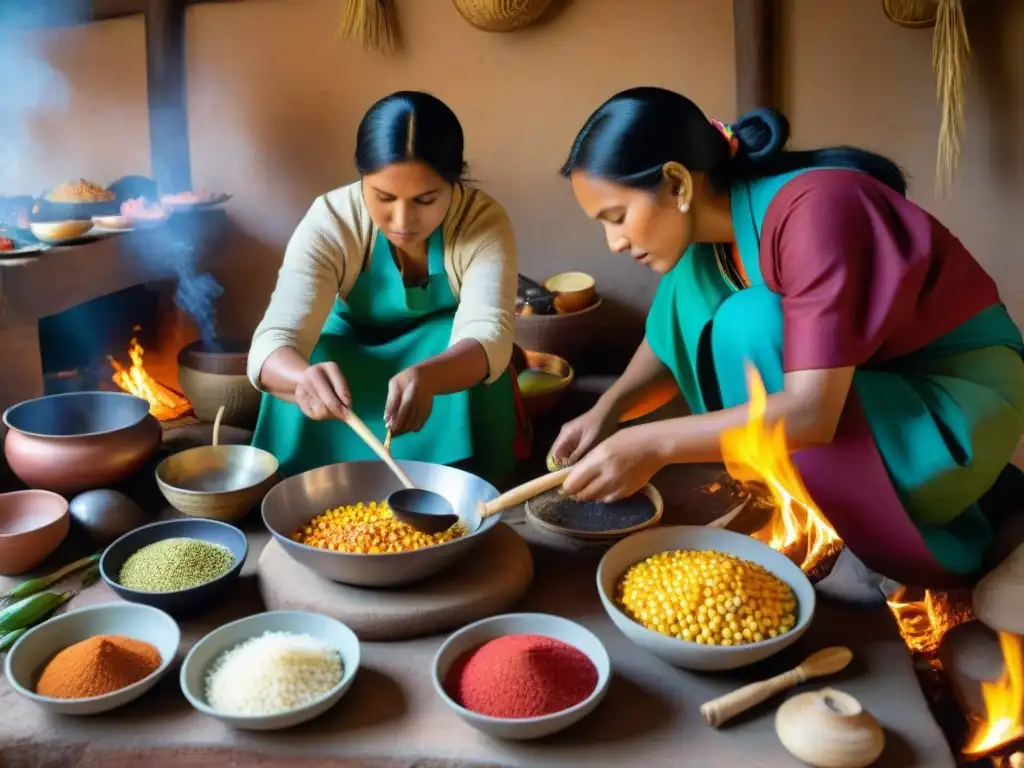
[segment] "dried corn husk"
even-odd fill
[[[547,10],[551,0],[453,0],[455,7],[467,22],[480,30],[492,32],[506,32],[514,30],[534,22]]]
[[[882,0],[883,10],[888,18],[899,25],[910,28],[935,27],[933,42],[933,65],[937,79],[937,96],[942,112],[936,170],[936,191],[939,196],[948,196],[959,160],[964,126],[964,106],[966,98],[966,84],[970,50],[963,9],[963,0]]]
[[[337,31],[339,37],[358,40],[364,47],[370,50],[383,53],[390,53],[399,47],[398,23],[392,0],[343,0],[342,9]]]

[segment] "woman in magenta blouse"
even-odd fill
[[[898,166],[873,153],[846,147],[786,152],[789,124],[777,111],[758,110],[727,126],[709,120],[693,102],[669,90],[646,87],[623,91],[602,105],[582,127],[563,169],[584,212],[604,226],[610,248],[663,275],[647,320],[646,336],[624,374],[591,411],[564,426],[553,450],[555,457],[577,463],[564,488],[584,499],[614,499],[635,492],[666,464],[721,461],[720,434],[747,421],[745,367],[755,365],[769,393],[766,419],[782,420],[806,488],[848,547],[872,569],[904,583],[940,586],[958,583],[978,570],[997,515],[985,496],[1004,472],[1024,430],[1024,340],[1000,301],[995,284],[957,239],[929,214],[905,198],[906,183]],[[614,431],[620,415],[667,381],[676,385],[694,415]]]

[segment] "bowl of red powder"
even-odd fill
[[[530,613],[502,615],[478,621],[452,634],[439,650],[434,661],[434,687],[441,699],[467,724],[495,738],[522,740],[541,738],[566,729],[586,716],[597,707],[606,693],[611,673],[610,659],[602,643],[591,631],[574,622],[554,615]]]
[[[8,652],[5,664],[6,677],[14,691],[52,712],[69,715],[92,715],[106,712],[133,702],[152,688],[168,671],[176,656],[181,638],[180,630],[174,619],[159,609],[139,604],[117,602],[83,608],[55,617],[26,632]]]

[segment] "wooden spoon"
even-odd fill
[[[344,421],[381,460],[385,462],[406,489],[416,489],[415,485],[392,457],[387,449],[358,416],[351,409],[346,409]],[[427,490],[422,493],[432,493]]]
[[[225,406],[221,405],[218,410],[213,425],[212,446],[216,447],[219,443],[219,434],[221,422],[225,411]]]
[[[573,467],[568,467],[541,476],[514,488],[486,503],[482,502],[478,504],[478,517],[482,521],[497,513],[518,505],[547,491],[560,486],[572,471]]]
[[[747,685],[706,703],[701,706],[700,711],[706,723],[713,727],[719,727],[727,721],[778,694],[794,686],[811,679],[837,673],[846,667],[852,659],[852,652],[849,648],[838,646],[820,650],[807,657],[800,665],[789,671],[768,679]]]

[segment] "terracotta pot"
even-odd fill
[[[57,549],[66,536],[70,527],[69,504],[61,495],[37,489],[0,494],[0,575],[15,576],[27,572],[42,562]]]
[[[156,452],[161,442],[163,431],[158,421],[149,414],[149,404],[144,400],[128,394],[111,392],[73,392],[34,399],[11,407],[3,414],[3,421],[9,429],[4,446],[5,457],[12,471],[29,487],[68,494],[116,484],[138,472]]]
[[[222,424],[250,429],[255,425],[259,410],[261,393],[253,387],[246,373],[246,367],[249,347],[248,342],[230,339],[217,339],[212,342],[197,341],[183,348],[178,356],[179,382],[182,390],[192,404],[196,417],[205,422],[213,422],[221,405],[225,407]]]
[[[526,366],[520,372],[520,392],[526,417],[533,423],[549,413],[564,396],[575,377],[573,369],[566,361],[558,356],[529,350],[523,350]],[[523,387],[522,374],[534,371],[551,377],[551,383],[534,393]]]

